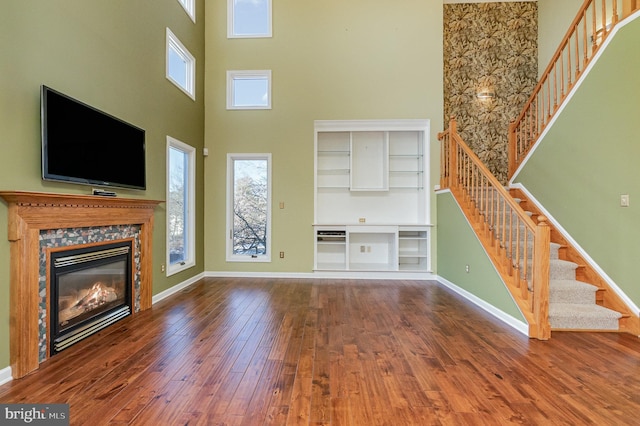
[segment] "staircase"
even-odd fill
[[[638,317],[632,312],[626,304],[599,274],[581,256],[578,252],[553,225],[549,224],[551,229],[550,236],[549,293],[549,319],[552,330],[593,331],[620,331],[638,335],[639,325]],[[541,209],[527,198],[526,194],[518,189],[511,189],[509,192],[529,216],[536,217],[541,215]]]
[[[598,293],[606,292],[607,289],[584,281],[584,266],[566,259],[566,254],[568,247],[560,243],[551,241],[549,252],[549,322],[552,330],[595,331],[618,331],[620,327],[620,320],[630,316],[608,308],[598,304]],[[518,190],[508,191],[513,195],[516,202],[524,208],[526,214],[532,217],[537,217],[540,213],[526,210],[526,206],[532,203],[526,201]],[[532,241],[528,241],[529,251],[529,258],[532,252]],[[603,298],[599,298],[601,304]]]

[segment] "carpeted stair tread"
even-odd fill
[[[578,266],[576,263],[564,260],[558,259],[550,259],[550,279],[569,280],[575,280],[576,277],[575,272]]]
[[[549,317],[552,329],[576,329],[599,330],[618,330],[618,321],[622,316],[620,313],[598,305],[554,303],[549,305]]]
[[[595,294],[598,289],[596,286],[583,282],[574,280],[562,280],[550,279],[550,288],[549,299],[550,303],[581,304],[596,304]]]

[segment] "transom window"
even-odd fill
[[[227,109],[271,109],[271,70],[234,70],[232,71],[227,71]]]
[[[179,88],[193,99],[195,100],[195,59],[193,56],[172,32],[168,27],[166,30],[166,77]]]
[[[271,0],[227,0],[227,18],[228,38],[249,38],[272,37],[272,11]]]
[[[271,208],[271,154],[228,154],[227,171],[227,261],[247,261],[270,262]]]

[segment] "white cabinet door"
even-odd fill
[[[351,132],[351,191],[384,191],[388,190],[388,133],[380,131],[378,132],[363,132]]]

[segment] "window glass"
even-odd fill
[[[271,0],[228,0],[228,38],[255,37],[271,37],[272,33],[271,26]]]
[[[194,148],[172,138],[168,137],[167,164],[167,262],[168,266],[167,271],[169,275],[196,264],[194,254],[195,247],[194,196],[194,178],[195,174],[194,167],[195,161]]]
[[[229,238],[227,256],[228,260],[261,261],[270,261],[270,154],[245,155],[237,154],[231,154],[228,163],[229,173],[228,216]]]
[[[170,30],[166,28],[166,77],[179,88],[195,100],[195,59],[191,54]]]
[[[242,71],[227,71],[227,109],[271,109],[271,70],[244,70]]]

